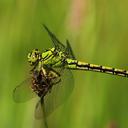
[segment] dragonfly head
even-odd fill
[[[28,53],[28,61],[32,67],[33,66],[41,59],[41,54],[39,50],[38,49],[34,49],[34,50],[31,51],[33,52]]]

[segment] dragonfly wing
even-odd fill
[[[38,119],[44,118],[43,117],[44,113],[43,115],[44,112],[43,109],[44,111],[43,107],[44,107],[42,100],[44,99],[40,99],[37,103],[35,109],[35,118]]]
[[[57,38],[47,27],[46,25],[43,25],[45,29],[48,33],[51,38],[52,42],[53,42],[54,46],[57,50],[65,51],[65,47]]]
[[[69,58],[76,59],[74,55],[73,51],[70,44],[68,40],[67,39],[66,44],[67,44],[66,51],[65,51]]]
[[[38,102],[36,106],[35,113],[35,118],[39,120],[40,118],[41,120],[40,121],[42,122],[41,125],[42,127],[42,123],[44,124],[45,128],[48,128],[47,118],[46,118],[44,104],[44,100],[42,97]]]
[[[52,113],[53,111],[67,100],[71,94],[74,87],[74,81],[73,76],[70,70],[64,70],[64,71],[61,77],[61,82],[60,82],[52,87],[51,92],[48,93],[44,98],[44,103],[45,113],[46,117]]]
[[[46,30],[51,38],[52,42],[53,42],[54,46],[57,50],[62,51],[67,54],[67,57],[74,59],[75,59],[75,57],[70,44],[68,40],[66,41],[67,47],[64,47],[66,46],[62,44],[57,38],[47,27],[48,26],[43,25]]]
[[[31,80],[31,78],[29,78],[25,80],[13,90],[13,98],[15,102],[24,102],[36,96],[36,95],[31,88],[31,83],[32,85]]]

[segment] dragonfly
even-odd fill
[[[91,71],[98,72],[115,75],[124,77],[128,77],[128,71],[123,69],[119,69],[105,66],[93,64],[88,63],[77,60],[74,54],[70,44],[68,40],[66,40],[66,45],[65,45],[59,41],[55,34],[50,31],[46,25],[43,25],[45,29],[50,37],[53,44],[53,47],[45,50],[41,52],[37,49],[33,49],[30,53],[29,52],[27,58],[31,68],[30,73],[30,77],[28,78],[16,87],[13,92],[13,97],[15,102],[24,102],[38,96],[40,100],[38,102],[36,106],[35,112],[35,116],[36,118],[40,118],[43,116],[39,114],[43,107],[44,108],[43,110],[45,114],[43,114],[47,117],[59,106],[67,100],[71,94],[73,90],[74,86],[74,79],[72,74],[72,70],[76,70]]]

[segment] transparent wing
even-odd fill
[[[45,114],[45,110],[44,105],[45,107],[43,98],[39,100],[36,106],[36,107],[35,111],[36,109],[35,113],[36,111],[35,116],[36,119],[41,119],[41,123],[42,121],[41,125],[41,127],[43,122],[44,127],[47,128],[48,128],[48,126],[47,119]]]
[[[24,102],[31,99],[32,98],[36,96],[36,94],[32,91],[31,86],[32,82],[31,84],[31,78],[29,78],[25,80],[13,90],[13,98],[15,102]]]
[[[45,29],[48,33],[54,45],[54,46],[56,49],[64,52],[65,51],[65,47],[57,38],[47,27],[46,25],[43,25]]]
[[[57,50],[62,51],[65,53],[66,53],[67,57],[74,59],[75,59],[75,57],[70,44],[68,40],[66,42],[67,46],[65,47],[66,46],[62,44],[53,33],[49,30],[47,26],[43,25],[46,30],[51,38],[52,42],[53,42],[54,46]]]
[[[46,96],[44,100],[45,108],[45,115],[47,116],[51,113],[59,106],[62,104],[68,99],[72,92],[74,87],[74,81],[73,76],[70,70],[64,70],[64,71],[61,77],[61,82],[56,85],[54,85],[51,91],[52,92],[47,95]]]
[[[67,39],[66,44],[67,44],[66,51],[65,51],[67,55],[67,57],[74,59],[76,59],[74,55],[73,51],[70,44],[68,40]]]
[[[44,118],[44,106],[43,103],[45,103],[41,101],[43,101],[42,97],[37,103],[35,109],[35,118],[38,119]]]
[[[35,117],[38,118],[38,119],[43,117],[42,114],[42,113],[46,113],[45,114],[46,117],[50,115],[53,111],[67,100],[71,94],[74,87],[74,81],[73,76],[70,70],[64,70],[64,71],[61,77],[61,82],[55,85],[53,85],[53,86],[50,93],[47,94],[44,98],[44,99],[41,99],[37,104],[35,112]],[[44,100],[44,106],[43,103],[41,108],[41,106],[40,102],[41,104],[43,100]],[[45,110],[45,112],[42,112],[42,110]]]

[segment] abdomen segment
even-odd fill
[[[73,70],[79,70],[92,71],[104,73],[115,75],[126,77],[128,77],[128,71],[126,70],[114,68],[100,65],[91,64],[83,62],[77,61],[78,60],[67,59],[67,61],[68,65],[66,67]]]

